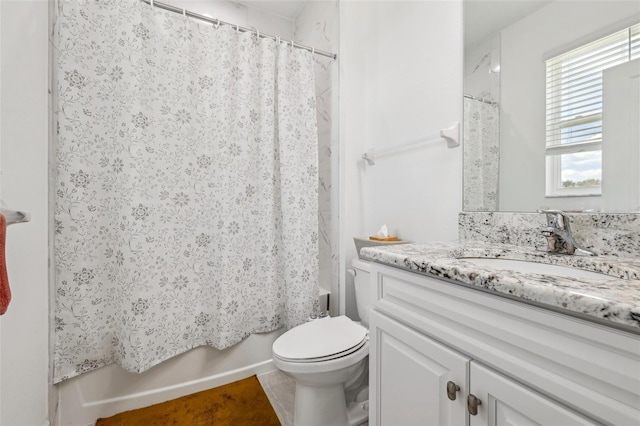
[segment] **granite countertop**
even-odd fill
[[[471,241],[445,243],[439,242],[430,243],[392,245],[381,247],[367,247],[360,250],[360,258],[452,281],[519,300],[610,325],[640,334],[640,259],[606,256],[587,257],[550,254],[542,251],[504,244],[494,244]],[[524,273],[507,269],[475,265],[464,258],[501,258],[574,267],[604,274],[610,278],[605,280],[581,278],[571,278],[535,273]]]

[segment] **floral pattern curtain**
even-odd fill
[[[317,140],[313,62],[311,53],[226,26],[217,27],[154,8],[138,0],[57,2],[55,33],[55,109],[57,124],[54,171],[55,187],[55,383],[114,362],[131,372],[141,372],[175,355],[203,344],[225,349],[252,334],[298,325],[308,317],[318,305]]]
[[[495,103],[488,103],[481,100],[464,98],[464,142],[463,147],[464,153],[464,186],[463,203],[465,211],[498,211],[498,184],[500,147],[499,146],[499,106]]]

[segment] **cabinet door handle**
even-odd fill
[[[456,394],[460,389],[460,387],[453,382],[452,381],[448,381],[446,385],[447,395],[450,400],[456,400]]]
[[[477,415],[478,411],[478,406],[481,405],[481,400],[476,397],[475,395],[471,394],[469,394],[467,400],[467,405],[468,411],[470,415]]]

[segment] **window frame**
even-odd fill
[[[561,155],[598,151],[602,152],[603,145],[602,134],[603,127],[602,118],[602,95],[600,95],[593,112],[585,116],[576,113],[575,117],[562,120],[561,116],[569,111],[583,108],[580,103],[596,98],[577,99],[602,91],[602,80],[598,81],[596,89],[590,89],[596,85],[586,87],[591,91],[585,92],[585,88],[574,88],[585,83],[575,83],[575,74],[588,74],[591,69],[598,70],[598,60],[589,69],[583,62],[587,63],[603,51],[611,50],[615,53],[618,43],[622,52],[627,51],[626,57],[621,56],[620,60],[604,69],[625,63],[639,56],[638,39],[640,32],[640,22],[594,40],[546,60],[545,65],[546,74],[545,79],[545,131],[545,198],[560,197],[600,196],[602,192],[602,169],[600,185],[584,187],[563,187],[562,178]],[[567,137],[561,135],[564,129],[600,121],[599,132],[590,131],[585,136],[594,137],[593,141],[564,143],[561,141],[577,137],[572,135]],[[568,99],[567,105],[563,107],[563,92],[567,87],[578,92]],[[567,72],[568,75],[563,75],[562,67],[564,63],[573,63],[583,61],[573,70]],[[579,56],[575,56],[579,50],[586,50]],[[591,45],[595,46],[590,50],[586,49]],[[562,78],[558,86],[558,77]],[[619,42],[626,37],[626,41]],[[604,43],[607,38],[611,39]]]

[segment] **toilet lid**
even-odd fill
[[[362,346],[366,338],[367,333],[366,329],[345,316],[338,316],[319,319],[311,321],[293,328],[282,335],[273,343],[273,354],[280,358],[291,360],[322,360],[331,359],[335,355],[345,355],[352,348]]]

